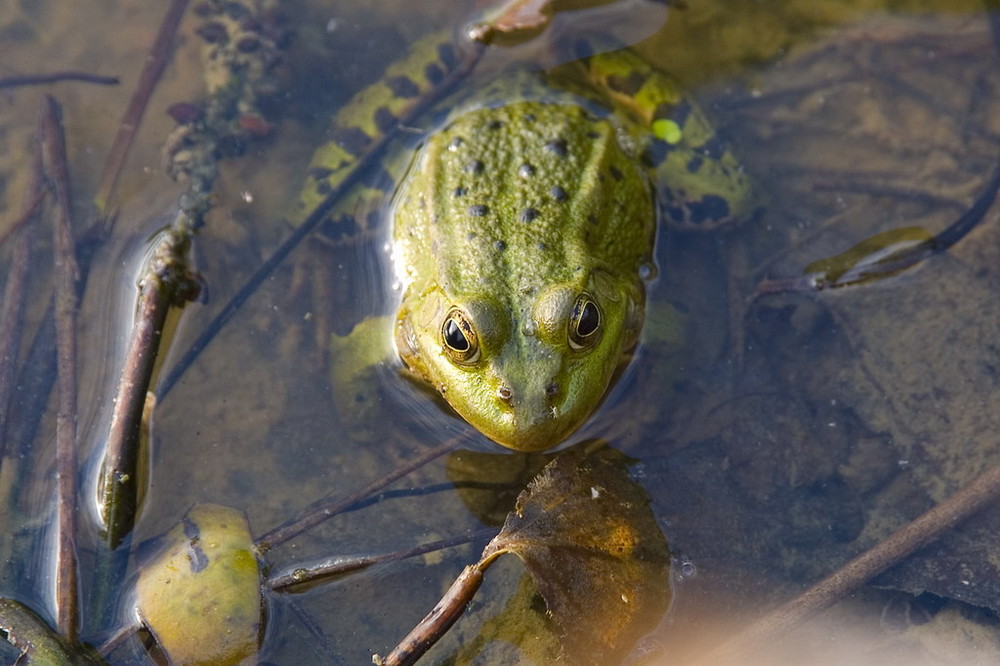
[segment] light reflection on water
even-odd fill
[[[697,573],[677,583],[674,609],[652,647],[687,656],[730,635],[744,621],[841,561],[876,535],[828,528],[825,522],[850,523],[879,500],[883,482],[857,482],[844,468],[884,468],[896,450],[850,443],[875,440],[894,425],[850,404],[841,411],[822,408],[806,392],[816,387],[793,361],[849,365],[853,347],[839,357],[828,350],[839,344],[849,348],[851,315],[818,313],[794,301],[769,302],[747,325],[746,377],[733,379],[730,331],[727,273],[733,248],[747,244],[744,274],[766,256],[792,245],[796,250],[779,267],[793,269],[836,250],[810,243],[809,233],[770,230],[783,224],[819,224],[838,204],[816,204],[806,185],[791,186],[768,152],[794,157],[799,137],[779,123],[764,127],[765,111],[713,91],[738,117],[727,124],[771,199],[761,226],[707,239],[668,235],[657,252],[661,275],[650,293],[650,308],[677,307],[692,342],[680,350],[659,344],[655,331],[593,419],[572,441],[600,435],[642,462],[642,479],[673,547]],[[158,408],[152,444],[153,477],[135,538],[137,543],[168,530],[194,501],[210,501],[246,508],[255,534],[262,534],[326,493],[348,492],[420,450],[469,430],[427,392],[402,378],[394,361],[380,365],[372,404],[364,405],[360,424],[331,409],[333,387],[326,367],[328,351],[317,337],[317,294],[329,297],[336,333],[371,313],[387,313],[395,296],[385,275],[384,237],[301,249],[257,293]],[[130,292],[149,237],[176,197],[158,170],[158,145],[165,133],[161,109],[172,100],[197,98],[198,76],[190,49],[180,49],[177,67],[143,131],[115,236],[98,258],[83,306],[80,435],[84,457],[101,443],[132,307]],[[166,363],[172,362],[286,230],[278,221],[324,123],[314,98],[301,97],[287,124],[223,173],[219,207],[194,252],[210,287],[210,301],[187,306]],[[439,556],[373,570],[296,598],[352,664],[367,660],[370,651],[385,652],[430,606],[463,564],[476,558],[477,548],[463,547]],[[782,645],[800,659],[836,635],[836,650],[820,649],[834,663],[896,659],[973,658],[995,644],[955,638],[959,631],[995,632],[988,624],[961,624],[962,607],[952,603],[907,635],[908,625],[886,624],[883,610],[899,602],[870,592],[834,613],[828,624],[814,624]],[[453,493],[439,492],[404,500],[394,499],[337,518],[269,556],[285,567],[326,554],[394,550],[480,526]],[[5,515],[8,558],[3,590],[48,610],[50,536],[43,527],[51,511],[51,421],[46,419],[29,456],[16,470],[21,481]],[[67,112],[78,192],[93,186],[92,164],[108,141],[126,93],[58,88]],[[285,598],[272,606],[264,659],[281,663],[315,658],[314,643]],[[132,49],[97,59],[94,43],[70,48],[80,67],[122,67],[126,85],[158,17],[136,15]],[[377,30],[359,25],[325,38],[304,24],[300,44],[319,38],[368,44],[348,66],[371,79]],[[866,236],[864,224],[894,226],[903,215],[933,222],[933,211],[894,208],[877,198],[870,218],[838,234],[855,242]],[[989,136],[964,152],[970,160],[990,163],[1000,132],[978,113],[971,123]],[[29,93],[17,91],[0,121],[25,124],[10,134],[19,137],[30,127]],[[420,488],[449,482],[442,462],[408,477],[403,487]],[[848,435],[834,440],[811,421],[847,423]],[[927,497],[904,497],[899,519],[913,516]],[[469,449],[512,456],[475,435]],[[986,45],[971,61],[992,58],[984,25],[973,35]],[[2,220],[16,209],[16,185],[5,192]],[[99,543],[92,525],[80,538],[85,554]],[[68,17],[38,16],[64,36]],[[516,570],[484,591],[502,597]],[[29,72],[43,58],[7,58]],[[829,444],[824,458],[802,442],[812,439]],[[911,26],[888,28],[877,26],[903,42]],[[332,283],[323,288],[308,279],[327,270]],[[300,92],[309,84],[292,73],[291,88]],[[503,604],[490,601],[471,624]],[[770,110],[796,117],[778,99]],[[818,109],[842,100],[807,99]],[[738,382],[751,398],[727,393]],[[104,5],[109,16],[129,2]],[[888,162],[873,165],[886,174],[897,166]],[[109,19],[95,13],[95,32]],[[445,642],[437,658],[456,648]],[[21,168],[4,160],[4,173]],[[305,46],[290,62],[304,61]],[[772,394],[774,403],[751,399]]]

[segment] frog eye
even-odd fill
[[[444,349],[449,356],[454,362],[465,365],[475,364],[479,359],[480,353],[478,337],[473,326],[463,311],[454,306],[448,313],[442,326],[441,332]]]
[[[582,350],[593,346],[599,339],[602,326],[602,317],[601,310],[589,294],[583,292],[577,298],[572,310],[569,322],[569,346],[575,350]]]

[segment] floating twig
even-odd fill
[[[144,408],[165,321],[172,305],[180,305],[197,295],[197,283],[190,276],[187,264],[190,235],[183,230],[171,229],[163,235],[150,258],[146,271],[139,284],[139,296],[135,321],[117,391],[98,489],[100,509],[105,528],[105,542],[114,550],[132,529],[136,513],[139,486],[146,481],[138,477],[140,433]]]
[[[7,88],[48,84],[67,81],[76,81],[99,85],[117,85],[121,82],[117,76],[105,76],[79,71],[60,71],[45,74],[25,75],[20,75],[0,78],[0,89]]]
[[[294,538],[331,517],[342,512],[404,476],[439,457],[456,449],[463,437],[455,437],[433,448],[426,450],[422,454],[398,467],[387,474],[346,497],[338,498],[329,496],[316,502],[290,521],[272,530],[256,540],[255,546],[261,554]]]
[[[172,43],[181,19],[187,7],[188,0],[172,0],[159,29],[155,42],[148,56],[138,83],[121,122],[101,175],[94,199],[95,204],[102,213],[107,214],[107,208],[134,136],[139,127],[146,108],[159,79],[169,61]]]
[[[55,300],[57,355],[58,412],[56,426],[56,464],[58,483],[58,544],[56,584],[58,629],[71,641],[75,641],[79,624],[78,607],[77,559],[75,552],[77,451],[76,446],[76,330],[77,285],[80,275],[76,261],[71,219],[71,202],[60,106],[52,97],[46,96],[43,104],[42,115],[44,158],[45,167],[51,181],[55,200],[54,233],[56,285]]]
[[[940,504],[899,529],[877,545],[861,554],[798,596],[774,610],[741,632],[733,639],[698,661],[705,664],[730,663],[744,663],[748,654],[762,647],[767,641],[782,637],[795,628],[831,606],[851,592],[939,537],[944,533],[994,501],[1000,494],[1000,465],[996,465]]]

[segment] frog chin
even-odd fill
[[[518,405],[510,407],[494,407],[484,410],[451,404],[461,416],[478,430],[495,442],[513,450],[527,452],[544,450],[557,445],[566,439],[585,419],[587,415],[569,414],[563,413],[559,405]]]
[[[581,358],[562,358],[554,354],[547,362],[535,359],[524,367],[517,363],[496,363],[464,381],[453,382],[444,393],[445,399],[464,419],[490,439],[508,448],[519,451],[539,451],[553,447],[563,442],[582,424],[601,401],[613,373],[603,370],[609,364],[590,359],[591,363],[583,363]],[[614,359],[609,363],[612,369],[617,365]]]

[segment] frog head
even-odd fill
[[[643,321],[643,286],[596,269],[579,281],[551,285],[513,301],[487,293],[458,297],[437,286],[413,299],[405,297],[397,319],[396,344],[401,357],[413,372],[433,385],[456,412],[490,439],[517,451],[538,451],[557,445],[578,428],[601,401],[617,368],[635,342]]]

